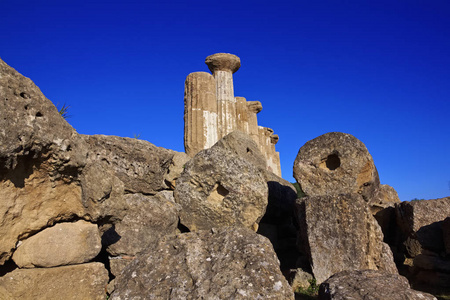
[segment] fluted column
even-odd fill
[[[261,102],[257,101],[248,101],[247,104],[248,123],[249,125],[249,134],[252,138],[258,145],[260,144],[259,137],[259,131],[257,119],[257,115],[262,109],[262,107]]]
[[[236,101],[234,96],[233,79],[232,74],[238,70],[240,66],[240,58],[234,55],[226,53],[218,53],[207,57],[205,62],[215,78],[216,84],[217,109],[218,115],[218,137],[219,139],[237,129],[236,106]]]
[[[185,123],[185,131],[184,136],[185,152],[191,157],[201,150],[208,148],[218,141],[217,122],[217,109],[216,90],[215,79],[211,74],[204,72],[196,72],[188,75],[185,82],[185,93],[184,97],[185,107],[184,119]]]
[[[243,97],[235,97],[236,101],[236,105],[237,125],[237,129],[249,135],[250,135],[249,129],[248,112],[247,102],[245,98]]]

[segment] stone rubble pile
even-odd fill
[[[415,287],[431,286],[441,293],[448,286],[450,270],[450,197],[427,201],[400,202],[394,189],[380,183],[373,159],[362,142],[349,134],[333,132],[320,136],[301,147],[294,164],[294,176],[306,196],[298,199],[296,187],[278,176],[267,153],[274,157],[276,137],[271,130],[258,131],[256,115],[262,104],[248,101],[233,94],[232,74],[241,66],[238,57],[228,54],[215,54],[205,60],[213,73],[192,73],[187,77],[185,94],[186,154],[158,147],[146,141],[102,135],[87,136],[78,134],[59,114],[57,110],[32,82],[0,60],[0,299],[197,299],[295,299],[295,292],[320,283],[319,299],[436,299],[429,294],[412,290],[404,274]]]

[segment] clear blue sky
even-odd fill
[[[281,155],[283,177],[292,182],[292,166],[299,148],[307,141],[327,132],[340,131],[352,134],[364,142],[373,157],[383,183],[395,187],[402,201],[417,198],[431,199],[450,195],[450,0],[304,1],[38,1],[0,0],[0,56],[4,61],[35,82],[47,97],[55,103],[71,105],[69,122],[79,133],[116,135],[132,137],[136,134],[158,146],[183,152],[183,95],[185,78],[191,72],[208,70],[204,62],[206,56],[219,52],[233,53],[241,57],[242,67],[234,76],[235,95],[262,102],[263,110],[258,116],[260,125],[273,128],[280,138],[277,148]]]

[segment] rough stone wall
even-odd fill
[[[279,153],[275,149],[275,145],[278,141],[278,136],[273,134],[273,130],[269,128],[258,126],[257,115],[262,109],[260,101],[248,101],[243,97],[234,97],[233,74],[240,68],[240,60],[237,56],[226,53],[218,53],[207,57],[205,61],[212,73],[197,72],[189,74],[185,83],[185,113],[184,117],[185,123],[185,134],[184,141],[186,153],[192,157],[201,150],[209,148],[220,139],[233,131],[238,130],[250,135],[258,145],[267,162],[267,169],[281,177]]]

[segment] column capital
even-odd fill
[[[247,107],[249,111],[255,113],[259,113],[262,109],[263,108],[261,102],[259,101],[247,101]]]
[[[230,71],[231,73],[235,73],[240,67],[241,66],[240,59],[238,56],[232,54],[226,53],[217,53],[206,57],[205,62],[210,70],[213,74],[217,71]]]

